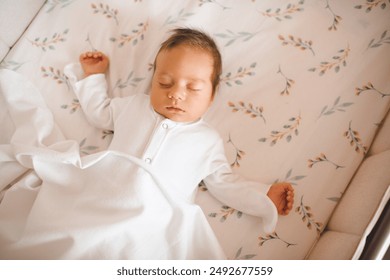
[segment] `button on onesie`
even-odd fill
[[[155,157],[157,156],[160,149],[164,144],[168,137],[168,136],[173,129],[178,125],[174,122],[168,119],[164,119],[158,121],[149,143],[148,144],[144,152],[143,158],[146,163],[151,164],[152,164]]]

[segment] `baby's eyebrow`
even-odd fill
[[[206,83],[206,81],[202,79],[193,78],[189,78],[191,79],[187,79],[191,82],[196,83],[200,82],[201,83]]]
[[[157,75],[156,76],[160,78],[171,78],[171,75],[170,75],[166,73],[157,73]]]

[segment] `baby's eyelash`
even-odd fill
[[[161,83],[159,83],[159,86],[163,88],[167,88],[171,87],[171,84]]]

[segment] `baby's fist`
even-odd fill
[[[267,194],[270,199],[272,200],[276,207],[279,215],[288,215],[291,210],[293,206],[294,200],[294,189],[290,183],[287,183],[283,182],[281,183],[276,183],[271,186]]]
[[[96,52],[90,52],[82,53],[79,58],[82,68],[86,77],[93,74],[99,74],[104,73],[106,72],[109,65],[109,60],[107,56],[102,53],[98,51],[94,51]]]

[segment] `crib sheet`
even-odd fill
[[[203,29],[215,38],[220,48],[224,63],[219,91],[205,119],[217,129],[225,141],[226,153],[235,171],[251,179],[270,184],[276,181],[287,181],[295,185],[296,195],[294,209],[288,217],[280,217],[276,231],[268,236],[261,231],[261,220],[238,211],[216,201],[201,184],[197,199],[228,257],[232,259],[303,259],[317,239],[369,147],[377,129],[390,106],[390,85],[388,77],[390,69],[390,4],[386,1],[339,1],[325,0],[303,1],[261,0],[229,1],[151,1],[144,0],[122,1],[65,0],[60,2],[48,0],[25,33],[0,66],[15,71],[28,78],[39,89],[65,138],[78,141],[82,156],[103,151],[110,142],[112,131],[100,131],[88,124],[63,72],[64,66],[77,60],[80,53],[89,50],[101,50],[110,57],[111,64],[107,75],[111,96],[149,93],[155,54],[170,29],[183,26]],[[1,144],[7,144],[13,132],[13,126],[5,109],[0,114],[2,125]],[[2,179],[2,189],[15,178]],[[10,167],[18,174],[25,170]]]

